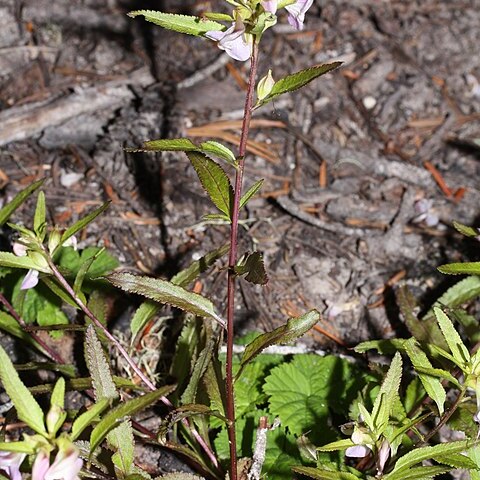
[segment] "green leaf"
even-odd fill
[[[179,138],[175,139],[163,139],[153,140],[145,142],[142,149],[127,149],[127,151],[132,152],[136,152],[177,151],[187,152],[190,151],[198,151],[199,147],[190,140],[186,138]]]
[[[437,405],[440,415],[442,415],[444,411],[444,405],[446,398],[446,392],[441,383],[438,379],[431,376],[420,373],[420,379],[428,395],[434,400]],[[422,351],[414,338],[411,338],[405,342],[405,349],[416,371],[419,367],[428,368],[433,368],[426,354]]]
[[[375,433],[382,433],[387,426],[390,414],[394,411],[394,403],[398,396],[402,374],[402,358],[399,352],[397,352],[392,361],[386,376],[382,383],[380,390],[375,400],[372,412],[372,416],[377,432]]]
[[[134,451],[135,443],[133,431],[130,418],[129,417],[108,433],[107,438],[108,443],[115,451],[112,457],[112,461],[115,467],[117,478],[126,478],[132,471],[134,459]]]
[[[210,140],[211,141],[202,142],[198,149],[205,154],[209,155],[213,155],[224,160],[232,165],[236,165],[236,158],[233,152],[228,148],[219,142]]]
[[[347,439],[338,440],[317,448],[318,451],[325,452],[329,452],[341,450],[344,450],[356,444],[349,438]]]
[[[113,273],[107,277],[112,284],[128,292],[140,294],[157,302],[170,305],[203,317],[211,317],[223,325],[224,321],[215,313],[212,302],[203,296],[190,292],[179,286],[163,280],[124,273]]]
[[[65,382],[64,378],[60,377],[55,384],[53,391],[51,396],[50,403],[52,406],[54,405],[59,407],[64,410],[65,390]]]
[[[268,282],[268,277],[265,268],[262,255],[258,252],[254,252],[252,253],[247,253],[239,260],[237,264],[234,268],[235,272],[240,276],[245,275],[245,280],[251,283],[261,285],[266,285]]]
[[[46,211],[45,196],[43,191],[40,191],[38,195],[33,225],[34,225],[34,230],[37,236],[42,243],[44,239],[46,232]]]
[[[375,340],[362,342],[354,347],[354,351],[358,353],[364,353],[370,350],[376,350],[382,354],[392,354],[399,350],[403,350],[404,339],[391,339],[387,340]]]
[[[445,339],[452,354],[455,359],[458,366],[462,367],[470,361],[470,354],[460,337],[453,324],[444,312],[439,308],[435,306],[434,311],[438,323]]]
[[[53,253],[53,255],[58,251],[65,242],[68,239],[84,228],[94,220],[98,216],[106,210],[112,202],[108,201],[98,208],[78,221],[73,225],[66,230],[62,235],[60,243]]]
[[[94,255],[89,258],[84,262],[82,264],[75,278],[73,287],[74,291],[77,296],[81,291],[85,276],[95,260],[105,251],[105,246],[99,250]]]
[[[470,276],[461,280],[451,287],[439,298],[437,300],[434,305],[436,307],[446,307],[453,308],[458,307],[480,296],[480,276]],[[433,310],[430,312],[433,316]]]
[[[400,471],[402,472],[392,472],[382,478],[385,480],[427,480],[432,479],[439,475],[443,474],[447,472],[452,469],[439,466],[423,466]]]
[[[104,399],[97,400],[95,404],[89,409],[76,418],[72,425],[70,437],[73,441],[77,440],[84,430],[94,422],[98,419],[99,415],[110,405],[110,399],[106,398],[102,398]]]
[[[460,453],[453,453],[451,454],[444,454],[438,457],[432,457],[435,461],[441,464],[447,465],[456,469],[476,469],[477,467],[475,462],[467,456]]]
[[[48,266],[40,265],[29,256],[25,256],[19,257],[14,254],[10,252],[0,252],[0,266],[6,267],[38,270],[39,271],[45,273],[51,273],[51,272]]]
[[[156,480],[204,480],[204,477],[200,477],[196,475],[188,473],[178,472],[174,472],[176,473],[169,473],[156,478]]]
[[[236,376],[236,380],[239,378],[244,367],[256,357],[261,351],[270,346],[290,342],[298,338],[304,334],[309,330],[320,320],[320,313],[314,309],[309,312],[299,317],[290,318],[287,323],[270,332],[265,333],[259,336],[246,346],[245,350],[242,357],[239,370]]]
[[[134,340],[138,333],[142,331],[142,330],[155,315],[156,315],[160,308],[159,304],[155,302],[150,300],[146,300],[137,308],[134,314],[130,323],[130,328],[132,335],[132,341]]]
[[[205,155],[199,152],[187,152],[187,155],[197,174],[203,187],[216,207],[223,213],[230,218],[233,206],[233,199],[234,193],[229,178],[221,166]]]
[[[459,274],[480,275],[480,262],[466,262],[464,263],[452,263],[443,265],[436,268],[442,273],[455,275]]]
[[[14,318],[8,314],[0,310],[0,329],[1,329],[14,336],[37,346],[37,348],[41,348],[31,339],[31,336],[22,329],[22,328]]]
[[[207,215],[203,215],[202,219],[206,222],[208,222],[218,224],[230,224],[231,222],[230,217],[224,214],[205,214]]]
[[[458,388],[461,388],[461,385],[455,377],[451,373],[444,369],[424,367],[417,365],[416,369],[418,373],[422,373],[428,376],[437,378],[446,379]]]
[[[44,414],[41,408],[37,402],[19,377],[9,357],[1,345],[0,347],[0,379],[7,393],[14,405],[17,412],[18,418],[39,434],[43,435],[47,434],[44,423]]]
[[[14,211],[35,191],[44,183],[44,179],[42,179],[33,183],[21,191],[8,203],[0,210],[0,226],[2,226],[9,218]]]
[[[467,226],[458,222],[454,221],[453,224],[454,228],[459,232],[464,235],[468,237],[476,237],[480,235],[480,231],[476,228],[469,226]]]
[[[319,469],[319,468],[300,466],[296,466],[292,468],[294,472],[308,477],[317,480],[359,480],[359,477],[351,473],[347,472],[334,471]]]
[[[277,81],[274,85],[271,91],[264,99],[257,103],[256,107],[262,106],[269,102],[278,96],[301,88],[320,76],[329,72],[340,66],[343,62],[334,62],[329,64],[318,65],[289,75]]]
[[[203,273],[209,269],[216,261],[229,252],[229,244],[226,244],[206,254],[198,260],[191,263],[189,267],[179,272],[171,279],[171,283],[185,288],[199,277]]]
[[[96,449],[105,438],[107,434],[121,422],[125,416],[130,416],[144,409],[154,403],[163,396],[167,395],[174,390],[175,386],[168,385],[160,388],[154,391],[133,399],[121,404],[107,413],[93,430],[90,437],[91,451],[92,452]]]
[[[134,17],[141,15],[145,17],[145,20],[156,24],[166,29],[172,30],[181,33],[198,36],[204,34],[209,31],[221,31],[225,29],[223,25],[214,21],[203,19],[199,17],[166,13],[148,10],[140,10],[129,12],[127,16]]]
[[[13,452],[23,453],[30,454],[34,454],[36,450],[33,445],[31,441],[20,441],[16,442],[0,442],[0,451]]]
[[[260,190],[263,185],[265,179],[261,179],[256,182],[246,191],[244,195],[242,195],[240,202],[240,209],[244,207],[253,196]]]
[[[394,470],[390,474],[385,477],[385,479],[392,480],[391,476],[405,471],[411,467],[429,459],[438,458],[444,455],[448,455],[461,452],[468,448],[468,440],[459,441],[439,444],[437,445],[417,448],[409,452],[397,460]]]
[[[112,378],[110,367],[104,354],[102,346],[96,335],[94,325],[90,325],[87,329],[85,340],[85,358],[87,366],[92,378],[92,382],[95,394],[95,398],[98,400],[105,398],[110,399],[114,399],[118,397],[118,393]]]

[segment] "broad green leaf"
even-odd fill
[[[446,468],[442,466],[424,466],[403,470],[398,473],[395,471],[383,477],[384,480],[427,480],[435,478],[435,477],[448,472],[451,468]]]
[[[203,187],[206,191],[214,205],[223,213],[230,218],[233,206],[233,201],[234,193],[229,178],[221,166],[205,155],[199,152],[188,152],[186,153],[198,176]]]
[[[453,324],[444,312],[439,308],[435,306],[434,311],[438,323],[451,352],[456,361],[456,364],[461,367],[470,361],[470,354],[460,337]]]
[[[466,262],[464,263],[452,263],[443,265],[436,268],[442,273],[447,274],[451,274],[455,275],[459,274],[480,275],[480,262]]]
[[[226,161],[232,165],[236,165],[236,158],[233,152],[228,148],[219,142],[210,140],[211,141],[202,142],[197,149],[201,150],[205,154],[209,155],[213,155]]]
[[[380,390],[375,400],[372,412],[372,417],[377,428],[381,431],[388,423],[389,417],[394,407],[394,403],[398,396],[402,374],[402,358],[399,352],[397,352],[392,361],[386,376],[382,383]]]
[[[36,450],[32,444],[32,442],[22,441],[18,441],[16,442],[0,442],[0,451],[10,452],[14,452],[30,454],[34,454]]]
[[[42,179],[33,183],[21,191],[8,203],[0,210],[0,227],[8,220],[11,215],[28,197],[44,183],[44,179]]]
[[[127,149],[127,151],[132,152],[139,152],[146,151],[144,152],[167,151],[179,151],[183,152],[192,151],[198,151],[199,147],[190,140],[186,138],[179,138],[175,139],[162,139],[147,141],[143,143],[143,148],[139,149]]]
[[[321,447],[318,447],[317,450],[323,452],[329,452],[341,450],[344,450],[354,445],[353,441],[349,438],[348,439],[344,439],[332,442]]]
[[[92,378],[92,383],[94,390],[96,399],[99,400],[105,398],[110,399],[114,399],[118,397],[118,393],[112,378],[110,367],[105,356],[102,346],[96,335],[94,325],[90,325],[87,329],[85,340],[85,358],[87,366]]]
[[[134,314],[130,323],[130,328],[132,335],[132,343],[137,335],[148,323],[157,313],[160,309],[160,305],[150,300],[146,300],[137,308]]]
[[[472,460],[476,465],[477,470],[473,471],[473,469],[470,473],[471,477],[471,480],[479,480],[480,478],[480,444],[478,444],[468,449],[467,453]]]
[[[454,228],[459,232],[468,237],[476,237],[480,235],[480,231],[474,227],[468,226],[455,221],[453,223]]]
[[[77,440],[83,431],[95,421],[99,416],[110,404],[110,399],[106,398],[102,398],[104,399],[97,400],[95,404],[89,409],[76,418],[72,425],[71,430],[70,436],[73,441]]]
[[[80,251],[75,250],[71,247],[64,247],[60,252],[58,259],[59,266],[63,268],[66,273],[66,275],[73,278],[80,270],[83,264],[87,262],[93,257],[96,257],[85,275],[84,284],[88,281],[94,280],[108,273],[119,266],[119,261],[103,248],[95,247],[88,247]]]
[[[33,224],[35,233],[42,243],[46,233],[46,211],[45,196],[43,191],[40,191],[38,195],[36,207],[34,215],[34,219]]]
[[[0,252],[0,266],[15,268],[17,268],[37,270],[44,273],[51,273],[51,272],[48,266],[40,265],[34,260],[29,256],[25,256],[19,257],[12,253],[8,252]]]
[[[140,294],[150,299],[163,304],[168,304],[173,306],[200,316],[213,318],[223,325],[224,321],[215,313],[213,305],[210,300],[196,293],[190,292],[179,286],[163,280],[124,273],[113,273],[107,277],[112,284],[128,292]]]
[[[409,452],[397,460],[394,470],[384,478],[391,480],[391,475],[401,472],[404,472],[408,469],[426,460],[437,458],[443,455],[448,455],[461,452],[468,448],[468,441],[464,440],[460,441],[443,443],[436,445],[417,448]]]
[[[226,244],[206,254],[198,260],[191,263],[190,266],[176,274],[171,280],[171,283],[186,288],[191,283],[199,277],[199,275],[206,271],[219,259],[229,252],[229,244]]]
[[[289,75],[277,81],[268,95],[262,100],[257,103],[257,107],[262,106],[269,102],[278,96],[301,88],[320,76],[329,72],[340,66],[342,62],[335,62],[328,64],[318,65]]]
[[[263,185],[264,181],[264,179],[260,179],[251,186],[242,196],[240,202],[240,209],[244,207],[253,196],[260,190]]]
[[[199,17],[166,13],[148,10],[141,10],[128,13],[129,17],[144,16],[145,20],[156,24],[166,29],[173,30],[180,33],[188,34],[198,36],[204,34],[209,31],[221,31],[225,29],[223,25],[214,21],[203,19]]]
[[[246,346],[241,361],[240,368],[235,379],[239,378],[244,367],[250,362],[263,350],[272,345],[291,342],[304,334],[309,330],[320,320],[320,316],[319,312],[315,310],[311,311],[301,316],[289,319],[287,323],[270,332],[265,333],[259,336]]]
[[[44,423],[44,414],[41,408],[37,402],[19,377],[9,357],[1,345],[0,347],[0,379],[7,393],[14,405],[17,412],[18,418],[39,434],[46,435],[46,431]]]
[[[420,373],[420,379],[428,395],[434,400],[437,405],[440,415],[442,415],[444,411],[444,405],[446,398],[446,393],[444,388],[439,380],[431,376]],[[405,342],[405,349],[415,369],[420,367],[427,368],[433,368],[426,354],[421,349],[413,337]]]
[[[98,208],[78,221],[73,225],[66,230],[63,234],[59,245],[53,253],[53,255],[60,249],[67,239],[68,239],[84,228],[94,220],[98,216],[104,212],[109,206],[111,202],[109,201]]]
[[[265,268],[262,255],[258,252],[251,253],[246,253],[238,262],[234,269],[237,274],[241,276],[245,275],[245,280],[251,283],[261,285],[266,285],[268,282],[268,277]]]
[[[334,471],[328,470],[324,470],[319,468],[300,466],[296,466],[292,468],[294,472],[308,477],[317,480],[359,480],[359,477],[351,473],[347,472]]]
[[[121,422],[125,416],[130,416],[144,409],[157,401],[163,396],[168,395],[176,387],[168,385],[160,388],[152,392],[146,393],[145,395],[126,401],[108,412],[96,426],[93,430],[90,437],[91,451],[93,452],[105,438],[107,434]]]
[[[441,464],[447,465],[456,469],[476,469],[477,467],[475,462],[467,456],[460,453],[453,453],[451,454],[443,454],[437,457],[432,457],[435,461]]]

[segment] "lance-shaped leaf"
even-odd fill
[[[0,451],[5,452],[14,452],[19,453],[34,454],[36,450],[34,446],[31,441],[20,441],[16,442],[0,442]],[[6,477],[2,477],[6,479]]]
[[[0,266],[15,268],[17,268],[37,270],[44,273],[51,273],[49,267],[42,264],[40,264],[29,256],[24,256],[20,257],[10,252],[0,252]]]
[[[443,454],[437,457],[432,457],[435,461],[441,464],[447,465],[456,469],[477,469],[476,463],[467,456],[460,453],[455,453],[451,454]]]
[[[70,437],[73,441],[77,440],[81,433],[96,420],[99,416],[110,404],[110,399],[104,398],[96,401],[93,406],[76,418],[72,425]]]
[[[242,373],[244,367],[266,348],[270,346],[290,342],[300,337],[313,327],[320,319],[320,313],[316,310],[312,310],[301,316],[292,318],[287,321],[287,323],[270,332],[265,333],[259,336],[246,346],[245,350],[242,357],[239,370],[236,376],[236,381]]]
[[[41,408],[28,389],[21,380],[5,350],[0,345],[0,379],[4,388],[14,405],[19,419],[27,424],[31,428],[38,433],[43,435],[47,434],[44,422],[44,414]]]
[[[437,405],[440,415],[442,415],[444,411],[444,405],[446,398],[446,393],[441,383],[438,379],[431,376],[420,373],[420,379],[426,391],[435,402]],[[418,371],[419,367],[428,368],[433,368],[427,356],[420,348],[414,338],[411,338],[404,343],[405,349],[414,367]]]
[[[168,385],[160,388],[154,391],[133,399],[121,404],[107,413],[97,425],[92,432],[90,437],[91,451],[92,452],[96,449],[105,438],[108,433],[114,428],[118,426],[125,416],[130,416],[153,404],[163,396],[167,395],[173,391],[175,386]]]
[[[147,152],[170,151],[180,151],[184,152],[191,151],[196,151],[200,148],[187,138],[177,138],[175,139],[162,139],[152,140],[144,142],[143,147],[139,149],[131,148],[126,149],[126,151],[134,153],[137,152]]]
[[[24,189],[20,192],[8,203],[0,210],[0,227],[8,220],[10,216],[28,197],[44,183],[44,179],[38,181],[33,183]]]
[[[296,466],[292,468],[293,473],[294,472],[316,480],[359,480],[359,477],[352,473],[339,471],[325,470],[319,468],[300,466]]]
[[[98,216],[106,210],[112,202],[108,201],[98,208],[78,221],[73,225],[66,230],[62,235],[60,242],[54,253],[56,253],[61,246],[71,237],[84,228],[89,224]]]
[[[453,324],[444,312],[435,306],[434,311],[438,323],[451,352],[456,361],[455,363],[461,368],[470,361],[470,354]]]
[[[268,277],[265,268],[262,255],[258,252],[251,253],[247,253],[237,264],[234,269],[237,274],[241,276],[245,274],[245,280],[251,283],[261,285],[266,285],[268,282]]]
[[[256,107],[262,106],[269,102],[280,95],[297,90],[301,88],[320,76],[321,76],[331,71],[340,66],[342,62],[333,62],[333,63],[318,65],[289,75],[277,81],[268,95],[257,103]]]
[[[183,288],[170,282],[164,280],[124,273],[113,273],[107,277],[112,284],[128,292],[140,294],[157,302],[170,305],[203,317],[211,317],[224,326],[224,321],[215,313],[213,304],[210,300],[196,293],[190,292]]]
[[[247,203],[261,188],[264,182],[264,179],[261,179],[256,182],[246,191],[244,195],[242,195],[240,202],[240,208],[243,208]]]
[[[464,263],[452,263],[443,265],[436,268],[442,273],[455,275],[459,274],[480,275],[480,262],[466,262]]]
[[[341,450],[345,450],[350,447],[355,445],[353,441],[349,438],[347,439],[343,439],[332,442],[321,447],[318,447],[317,450],[323,452],[331,452]]]
[[[132,335],[132,343],[137,335],[148,323],[156,314],[160,308],[159,304],[151,300],[147,300],[140,305],[135,312],[130,323],[130,327]]]
[[[197,36],[202,35],[209,31],[221,31],[225,29],[223,25],[217,22],[211,20],[207,20],[199,17],[166,13],[148,10],[141,10],[137,11],[133,11],[128,14],[131,17],[144,16],[145,20],[156,24],[166,29],[177,31],[177,32]]]
[[[459,223],[454,221],[453,224],[454,228],[459,232],[468,237],[476,237],[480,235],[480,229],[476,228]]]
[[[203,187],[216,207],[223,213],[230,218],[233,206],[233,199],[234,195],[232,186],[227,175],[220,165],[205,155],[199,152],[187,152],[187,155],[197,174]]]
[[[43,192],[44,191],[40,191],[38,195],[35,213],[34,216],[34,230],[38,238],[43,242],[46,232],[46,209],[45,196]]]
[[[203,153],[213,155],[224,160],[234,166],[236,162],[236,158],[234,154],[229,148],[218,142],[210,140],[211,141],[205,141],[200,144],[199,148]]]
[[[450,468],[443,466],[423,466],[421,467],[416,467],[400,471],[401,472],[392,472],[382,478],[388,480],[429,480],[434,478],[451,470]]]

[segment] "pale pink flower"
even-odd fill
[[[79,456],[79,450],[72,445],[67,448],[67,449],[59,451],[56,456],[54,462],[50,465],[49,457],[47,453],[41,450],[37,455],[32,470],[32,480],[78,480],[79,476],[78,475],[83,465],[83,460]]]
[[[381,445],[377,455],[377,474],[380,475],[383,473],[386,464],[389,458],[391,453],[391,449],[390,444],[387,439],[384,439]]]
[[[293,4],[289,5],[285,7],[288,13],[288,21],[294,28],[302,31],[306,12],[313,4],[313,0],[298,0]]]
[[[251,47],[247,41],[245,35],[245,27],[239,18],[237,21],[233,23],[231,27],[225,31],[210,31],[205,33],[206,37],[218,42],[218,47],[226,52],[233,59],[241,61],[245,61],[249,59],[251,54]]]
[[[370,448],[364,445],[356,445],[350,447],[346,449],[345,455],[349,457],[357,458],[361,458],[365,457],[371,452]]]
[[[37,270],[29,269],[23,280],[21,285],[20,290],[25,290],[33,288],[38,284],[39,280],[39,273]]]
[[[278,2],[277,0],[266,0],[260,2],[265,11],[272,14],[275,14],[277,10],[277,6]]]
[[[21,480],[22,478],[20,471],[20,467],[26,455],[23,453],[14,452],[0,451],[0,471],[5,473],[9,476],[10,480]]]
[[[26,256],[27,254],[28,247],[25,245],[19,242],[14,242],[12,247],[14,255],[21,257]]]

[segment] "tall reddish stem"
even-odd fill
[[[252,52],[248,87],[246,96],[239,151],[238,165],[236,173],[230,240],[229,265],[227,285],[227,346],[226,369],[226,394],[227,400],[226,411],[229,422],[228,431],[230,454],[230,480],[237,480],[237,464],[235,418],[234,391],[232,367],[234,335],[235,291],[235,282],[236,276],[234,270],[237,261],[238,241],[238,224],[244,172],[245,156],[251,120],[258,60],[258,45],[255,40]]]

